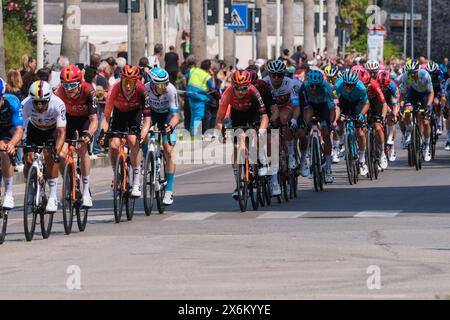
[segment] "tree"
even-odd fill
[[[282,49],[288,49],[292,52],[294,45],[294,33],[292,29],[294,16],[294,0],[284,0],[283,7],[283,32],[282,36],[283,38],[283,42]]]
[[[261,32],[257,32],[256,34],[257,54],[257,58],[266,59],[268,58],[268,50],[267,37],[268,33],[267,28],[267,0],[256,0],[256,6],[257,8],[261,8],[261,15],[262,27]]]
[[[344,18],[352,18],[352,25],[351,40],[358,38],[358,36],[364,33],[367,33],[367,28],[366,23],[368,15],[365,12],[369,2],[368,0],[343,0],[340,8],[341,16]]]
[[[131,28],[131,57],[129,57],[128,63],[135,65],[137,65],[140,58],[144,56],[145,52],[145,41],[144,41],[146,34],[145,13],[143,8],[145,7],[144,0],[140,0],[140,7],[141,9],[139,13],[132,13]]]
[[[207,44],[206,43],[206,24],[204,20],[204,14],[203,1],[197,0],[194,1],[190,0],[190,28],[191,52],[196,56],[198,63],[206,59],[207,52],[206,51]]]
[[[3,6],[1,1],[0,3],[0,77],[5,78],[6,73],[5,68],[5,53],[4,46],[3,27]]]
[[[337,14],[336,7],[336,0],[328,0],[327,3],[328,20],[327,25],[328,23],[327,41],[326,43],[327,51],[328,55],[334,55],[337,53],[337,49],[335,46],[335,33],[336,25],[335,18]]]
[[[62,34],[61,49],[61,55],[68,57],[71,64],[79,62],[80,54],[80,37],[81,15],[81,11],[80,6],[81,0],[64,0],[64,14]]]
[[[312,58],[315,49],[314,32],[314,25],[315,7],[314,0],[304,0],[304,45],[303,47],[305,52],[308,56],[308,60]]]

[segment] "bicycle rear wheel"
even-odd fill
[[[113,195],[114,213],[115,223],[120,223],[122,215],[124,202],[124,188],[123,184],[124,178],[124,170],[123,159],[122,157],[118,157],[116,164],[114,178],[113,191]]]
[[[321,173],[321,164],[319,146],[319,142],[317,137],[313,137],[312,144],[312,166],[313,178],[314,188],[316,192],[320,192],[321,178],[322,180]]]
[[[259,188],[258,187],[259,181],[257,171],[257,164],[253,164],[249,166],[250,173],[249,171],[250,180],[248,186],[249,194],[252,205],[253,210],[257,211],[259,208],[259,199],[260,197],[258,193]]]
[[[8,217],[8,212],[2,208],[0,208],[0,245],[4,242],[6,234]]]
[[[268,207],[269,206],[271,205],[272,191],[272,187],[271,182],[269,177],[265,177],[263,181],[263,190],[265,201]]]
[[[352,158],[352,150],[350,149],[350,145],[349,136],[347,135],[345,135],[344,146],[345,144],[345,157],[347,173],[348,178],[350,186],[351,185],[353,185],[354,173],[354,166]]]
[[[44,239],[48,239],[50,236],[52,228],[53,223],[54,213],[50,213],[46,212],[40,214],[40,221],[41,233]]]
[[[248,192],[248,188],[247,190],[248,185],[246,181],[246,169],[245,164],[238,164],[237,185],[238,198],[238,202],[241,212],[245,212],[247,210]]]
[[[131,167],[131,163],[127,163],[127,176],[126,187],[127,191],[125,196],[124,197],[126,212],[126,216],[128,221],[132,221],[134,214],[135,202],[135,198],[131,197],[133,181],[133,168]]]
[[[73,188],[73,167],[67,163],[64,170],[63,181],[63,199],[62,204],[63,222],[65,233],[67,236],[72,232],[73,218],[74,209]]]
[[[36,224],[37,214],[36,199],[38,178],[37,177],[37,170],[34,166],[29,169],[27,180],[24,198],[24,230],[26,241],[32,241],[34,236]]]
[[[366,134],[366,161],[368,165],[368,175],[370,180],[374,180],[374,167],[373,156],[374,158],[373,150],[372,141],[373,143],[372,136],[372,129],[369,129]]]
[[[159,167],[159,171],[157,174],[157,178],[159,181],[159,191],[156,191],[156,201],[159,214],[163,214],[165,210],[166,206],[163,204],[163,200],[165,195],[166,187],[167,182],[165,174],[166,164],[166,160],[164,154],[161,154],[160,160],[162,163]]]
[[[145,214],[150,217],[152,211],[154,198],[155,198],[155,159],[155,155],[153,151],[149,151],[146,158],[144,166],[143,189],[144,206]]]

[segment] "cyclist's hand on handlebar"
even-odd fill
[[[165,132],[167,134],[172,134],[174,130],[174,128],[169,124],[165,124],[165,128],[164,126]]]
[[[357,117],[360,122],[365,122],[365,115],[364,115],[361,113],[359,113]]]
[[[297,120],[295,119],[291,119],[289,122],[289,126],[294,129],[296,129],[298,125]]]
[[[97,143],[103,147],[105,143],[105,131],[102,129],[97,140]]]
[[[81,140],[86,144],[87,144],[91,143],[92,140],[92,136],[89,132],[85,132],[83,136],[82,135]]]

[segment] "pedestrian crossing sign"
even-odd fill
[[[244,30],[248,29],[248,5],[246,4],[233,4],[231,7],[231,23],[225,25],[225,28],[231,30]]]

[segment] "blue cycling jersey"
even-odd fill
[[[383,93],[385,97],[386,102],[391,106],[397,106],[400,96],[398,88],[393,79],[391,81],[388,87],[387,88],[383,87],[382,88]]]
[[[3,97],[4,101],[4,105],[0,109],[0,128],[4,128],[17,127],[22,126],[23,121],[22,116],[22,106],[20,101],[15,95],[9,94],[5,94]]]
[[[399,85],[402,93],[405,94],[411,89],[412,89],[420,93],[430,93],[434,91],[433,89],[432,80],[428,72],[425,70],[420,69],[418,74],[418,78],[414,79],[412,76],[407,73],[402,74],[399,80]]]
[[[325,80],[322,86],[314,91],[312,90],[309,82],[305,82],[300,88],[299,94],[300,100],[300,107],[304,108],[313,104],[327,104],[329,110],[335,108],[333,91],[331,85]]]
[[[357,102],[355,103],[364,102],[368,102],[368,96],[367,91],[365,86],[362,82],[358,80],[357,84],[351,92],[348,92],[345,87],[344,83],[342,79],[338,79],[336,83],[334,88],[339,98],[342,98],[350,102]]]
[[[444,86],[444,89],[446,97],[450,99],[450,78],[448,79],[447,80]]]

